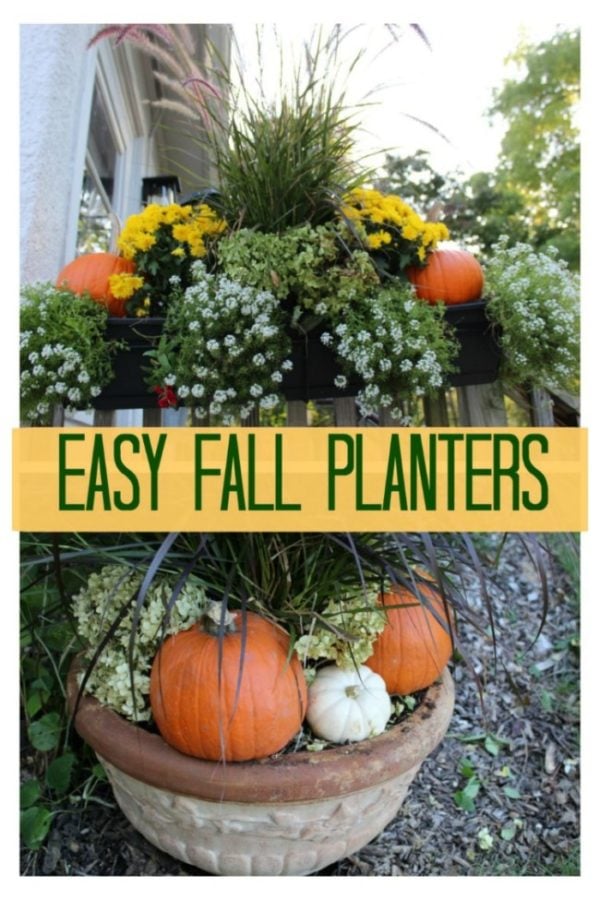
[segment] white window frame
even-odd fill
[[[65,262],[76,257],[77,229],[84,169],[89,159],[87,148],[94,86],[99,91],[106,111],[109,126],[116,150],[113,197],[112,202],[104,195],[105,202],[116,220],[113,241],[126,218],[140,209],[142,180],[151,170],[155,155],[151,131],[150,112],[142,98],[148,94],[148,68],[142,64],[146,61],[124,44],[117,53],[109,41],[103,41],[90,54],[91,61],[86,71],[86,77],[82,92],[82,109],[86,109],[86,115],[82,115],[76,144],[77,176],[73,178],[65,252]],[[141,425],[143,417],[140,410],[117,410],[113,424],[121,426]],[[80,412],[64,421],[66,425],[93,424],[93,412]]]

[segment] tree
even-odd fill
[[[571,265],[578,265],[579,249],[580,167],[579,133],[576,123],[579,98],[580,72],[580,39],[578,31],[564,31],[537,45],[522,44],[510,58],[520,67],[522,77],[508,80],[495,92],[490,114],[504,117],[507,127],[501,146],[498,176],[505,186],[522,194],[529,210],[530,225],[538,246],[554,243]]]
[[[440,204],[455,184],[453,177],[448,175],[444,176],[434,170],[428,159],[428,151],[419,148],[413,155],[401,157],[387,154],[384,166],[385,173],[375,184],[376,189],[384,192],[396,194],[416,209],[421,215],[433,218],[436,206]]]
[[[443,175],[435,171],[429,163],[427,151],[420,149],[412,156],[402,157],[386,156],[385,174],[375,185],[380,190],[397,194],[410,204],[423,216],[429,219],[441,219],[448,226],[452,239],[483,254],[504,234],[509,234],[512,243],[529,239],[529,230],[526,204],[522,194],[503,183],[495,173],[477,173],[468,179],[461,171]]]
[[[379,189],[399,194],[425,217],[443,219],[450,230],[452,238],[484,254],[505,233],[512,244],[526,240],[539,250],[553,244],[572,268],[578,268],[580,235],[579,222],[579,136],[575,121],[579,91],[579,32],[561,32],[539,45],[521,45],[511,58],[522,68],[518,78],[507,80],[495,91],[490,116],[503,115],[507,124],[497,169],[492,172],[479,172],[469,177],[460,172],[441,175],[430,165],[427,152],[420,149],[411,156],[386,158],[385,174],[377,184]]]

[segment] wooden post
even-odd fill
[[[508,422],[500,382],[496,381],[490,384],[472,385],[457,388],[459,403],[459,412],[460,424],[466,426],[473,425],[480,426],[506,426]]]
[[[255,427],[259,426],[259,410],[258,405],[255,404],[254,408],[246,418],[242,420],[241,424],[245,427]]]
[[[295,401],[288,401],[287,406],[287,418],[286,422],[287,426],[304,426],[308,425],[307,407],[306,403],[300,399]]]
[[[57,405],[53,407],[52,420],[52,427],[63,427],[65,418],[64,409],[62,405]]]
[[[530,396],[531,398],[531,409],[532,424],[537,427],[554,426],[553,402],[550,396],[546,390],[542,388],[532,388]]]
[[[447,408],[445,391],[441,390],[435,394],[424,396],[423,401],[425,420],[426,426],[436,426],[449,427],[448,409]]]
[[[381,427],[391,427],[398,426],[398,422],[392,419],[389,408],[380,408],[379,415],[379,423]]]
[[[143,427],[160,427],[162,424],[162,409],[158,408],[144,409],[143,412]]]
[[[114,419],[114,411],[110,410],[95,410],[93,420],[94,427],[112,427]]]
[[[356,426],[357,422],[357,415],[355,398],[350,397],[348,398],[340,398],[334,399],[334,413],[336,426]]]

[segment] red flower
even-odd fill
[[[162,386],[158,385],[152,388],[152,391],[158,394],[158,406],[161,408],[168,408],[177,405],[177,397],[174,390],[169,386]]]

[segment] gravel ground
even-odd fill
[[[579,875],[579,683],[578,603],[564,575],[554,574],[550,587],[550,606],[542,634],[531,648],[541,616],[540,590],[534,570],[517,539],[511,537],[509,550],[504,555],[493,600],[501,652],[495,672],[490,641],[469,627],[461,627],[461,639],[481,680],[484,705],[482,709],[476,684],[464,664],[455,667],[456,707],[447,737],[434,754],[425,761],[399,813],[380,836],[356,854],[316,874],[321,876],[518,875]],[[204,875],[208,874],[172,859],[148,844],[128,823],[113,802],[108,786],[95,793],[93,802],[57,813],[45,846],[36,853],[23,851],[22,875]],[[493,538],[489,538],[489,553],[493,552]]]

